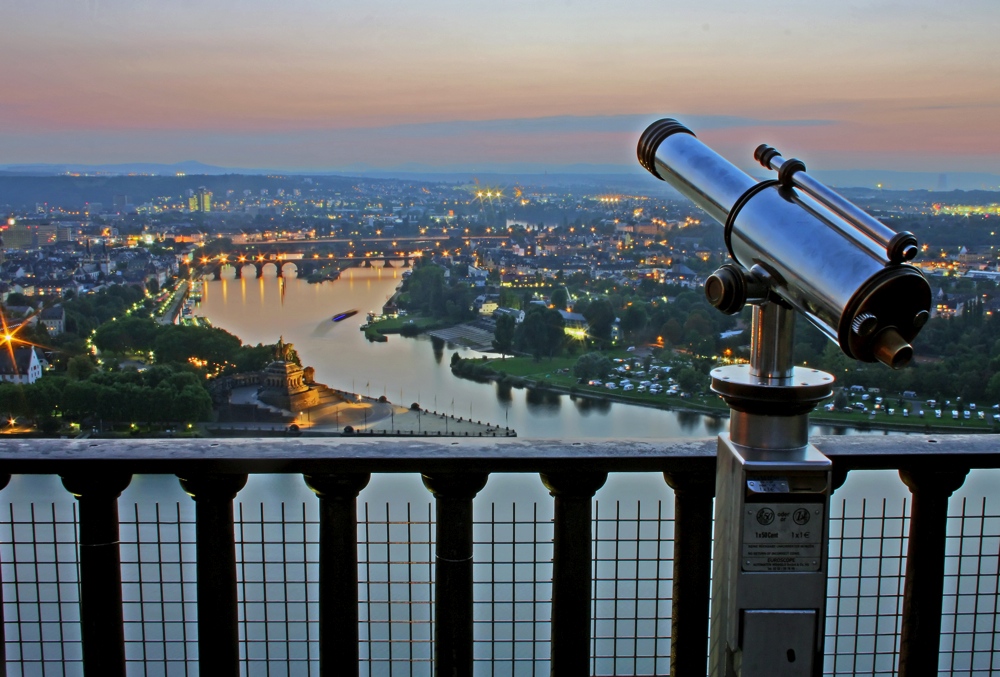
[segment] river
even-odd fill
[[[373,396],[384,395],[403,406],[418,401],[423,407],[513,428],[523,438],[701,438],[714,435],[725,429],[727,419],[519,389],[500,389],[494,383],[482,384],[452,376],[449,365],[453,352],[467,358],[481,354],[452,345],[437,349],[429,337],[407,338],[391,334],[387,343],[370,343],[359,330],[369,310],[379,310],[401,281],[403,268],[349,268],[338,281],[313,284],[293,277],[282,282],[276,277],[206,281],[198,314],[209,318],[213,325],[238,335],[245,343],[274,343],[280,336],[293,343],[303,362],[316,368],[315,379],[332,387]],[[334,324],[332,315],[352,308],[361,311],[356,315]],[[832,428],[814,428],[814,434],[832,434]]]

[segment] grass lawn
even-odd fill
[[[713,393],[696,394],[688,398],[645,392],[631,391],[579,384],[572,370],[578,356],[536,360],[531,357],[508,357],[504,359],[492,359],[483,363],[498,372],[535,381],[540,386],[549,385],[558,389],[596,397],[612,397],[617,401],[633,402],[637,404],[704,410],[708,413],[728,413],[728,407],[722,399]],[[949,414],[936,419],[931,411],[922,418],[914,414],[904,418],[899,411],[893,416],[881,413],[872,419],[868,413],[828,412],[818,407],[810,417],[813,423],[858,427],[873,427],[910,428],[917,433],[929,426],[936,428],[954,428],[956,432],[990,432],[996,429],[990,420],[964,419],[953,420]],[[622,349],[621,356],[626,358],[631,356]]]
[[[572,368],[576,361],[577,357],[561,357],[549,359],[544,358],[537,362],[531,357],[508,357],[504,359],[491,359],[486,364],[496,371],[503,371],[510,375],[534,378],[544,378],[546,374],[553,375],[558,374],[559,369],[569,369],[568,375],[574,384],[576,379],[572,375]]]
[[[370,329],[374,329],[382,333],[398,333],[401,328],[406,324],[411,323],[422,329],[440,325],[440,321],[416,315],[407,315],[393,318],[389,318],[372,323],[368,325]]]

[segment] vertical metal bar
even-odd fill
[[[373,655],[372,625],[371,564],[371,518],[368,501],[365,504],[365,519],[364,523],[365,543],[365,568],[366,572],[365,581],[365,609],[366,635],[368,663],[367,674],[371,674],[374,661]]]
[[[496,605],[497,567],[496,508],[495,502],[491,502],[490,509],[490,608],[494,609]],[[511,598],[511,640],[510,644],[512,669],[515,669],[514,650],[517,635],[516,625],[516,574],[514,574],[513,559],[512,555]],[[491,677],[496,673],[495,666],[497,662],[496,647],[497,642],[496,629],[496,619],[492,618],[489,626],[490,630],[490,650],[489,673]]]
[[[2,576],[0,576],[0,677],[7,677],[6,652],[6,644],[5,629],[4,625],[5,615],[3,593],[3,585]],[[6,487],[11,478],[10,474],[0,474],[0,490]],[[11,541],[14,542],[13,533],[13,524],[11,525],[12,535]],[[0,563],[1,568],[3,563]]]
[[[62,475],[62,482],[65,488],[76,497],[79,503],[80,589],[80,609],[84,672],[86,675],[108,677],[125,676],[125,659],[119,531],[118,497],[131,481],[131,474],[109,474],[96,475]]]
[[[962,498],[958,530],[959,542],[957,568],[955,577],[956,581],[956,588],[953,601],[954,605],[954,610],[950,625],[950,633],[952,637],[948,654],[948,674],[954,674],[955,664],[956,645],[958,641],[959,625],[958,621],[961,610],[960,603],[961,585],[960,576],[965,569],[964,562],[965,547],[962,547],[961,538],[966,532],[965,528],[966,522],[966,508],[967,498]],[[977,610],[973,604],[973,616]],[[970,644],[974,645],[974,630],[973,633],[973,640]],[[975,589],[978,594],[978,584]],[[981,530],[977,533],[982,534]]]
[[[991,617],[991,624],[987,627],[995,629],[999,627],[998,622],[1000,618],[1000,604],[998,604],[998,592],[1000,592],[1000,567],[993,565],[993,577],[992,588],[995,594],[992,595],[992,612],[987,612]],[[990,645],[988,665],[996,665],[997,650],[1000,650],[1000,645],[994,641]],[[982,513],[984,517],[980,534],[981,538],[986,536],[984,531],[987,517],[987,500],[984,495],[982,505]],[[999,564],[1000,562],[1000,550],[999,548],[996,556]],[[977,570],[982,571],[981,564]]]
[[[488,473],[443,473],[422,476],[424,484],[435,496],[436,512],[435,602],[434,613],[435,642],[434,649],[434,674],[438,677],[464,677],[473,673],[473,498],[487,483]]]
[[[532,513],[532,552],[531,567],[532,575],[530,580],[532,587],[532,594],[531,598],[532,606],[531,620],[532,674],[537,671],[538,653],[537,649],[538,635],[538,565],[538,547],[539,543],[538,532],[539,523],[538,518],[538,503],[534,501]]]
[[[654,570],[654,602],[653,607],[654,611],[653,626],[653,674],[659,674],[660,658],[659,646],[660,630],[660,584],[661,580],[660,571],[660,562],[662,562],[662,530],[664,519],[662,501],[657,501],[656,542]]]
[[[38,653],[40,657],[42,672],[44,676],[46,654],[44,645],[43,620],[42,609],[39,601],[44,598],[41,593],[39,568],[38,564],[39,554],[39,544],[34,502],[30,506],[30,517],[33,573],[34,593],[34,598],[37,609],[36,617],[37,621]],[[59,566],[55,518],[54,504],[49,504],[52,512],[53,536],[53,552],[56,565],[55,569],[57,590],[62,591],[62,585],[59,579],[61,567]],[[63,645],[63,636],[62,601],[60,596],[57,603],[58,621],[58,634],[61,648]],[[22,643],[20,655],[25,656]],[[25,633],[18,633],[23,639]]]
[[[320,675],[327,676],[338,674],[358,674],[359,668],[358,573],[357,512],[357,497],[370,481],[370,473],[331,475],[304,475],[305,483],[319,496],[320,510]]]
[[[144,598],[143,571],[141,521],[138,504],[133,504],[133,509],[136,539],[135,539],[137,591],[139,614],[139,625],[141,641],[140,655],[142,664],[145,665],[147,658],[147,638],[145,618]]]
[[[714,468],[709,468],[699,471],[664,472],[664,478],[674,491],[674,552],[672,593],[671,675],[678,677],[703,677],[707,672],[710,585],[713,530],[713,501],[716,486]]]
[[[164,590],[164,576],[163,537],[160,522],[160,505],[157,501],[154,505],[154,520],[153,525],[155,529],[157,555],[156,559],[157,573],[157,578],[159,585],[159,617],[162,625],[163,661],[162,670],[164,674],[168,673],[169,644],[167,619]]]
[[[281,529],[282,539],[281,543],[282,555],[282,584],[284,615],[283,619],[285,643],[285,655],[288,661],[287,669],[291,672],[292,664],[291,638],[289,612],[288,553],[287,545],[288,541],[287,527],[288,523],[285,502],[281,502]],[[266,585],[267,557],[265,554],[264,559],[265,587]],[[268,667],[267,674],[270,675],[270,655],[268,651]],[[356,548],[356,537],[354,541]]]
[[[612,671],[617,673],[617,663],[619,655],[619,635],[618,631],[619,611],[619,597],[622,527],[620,505],[620,501],[616,500],[615,506],[613,546],[614,550],[612,595],[614,595],[612,601]],[[596,588],[597,581],[595,581],[595,602],[597,601]],[[600,522],[600,512],[598,508],[598,522]],[[597,636],[595,622],[594,636]],[[597,615],[595,605],[595,620]],[[632,671],[635,671],[634,665]]]
[[[238,677],[240,673],[237,582],[233,500],[246,483],[247,474],[216,475],[207,474],[180,479],[181,486],[196,502],[196,552],[199,673],[216,677]]]
[[[898,474],[912,493],[909,534],[904,591],[902,630],[900,649],[899,677],[909,677],[936,673],[939,659],[943,585],[946,545],[948,499],[964,483],[968,470],[932,470],[921,467],[912,469],[901,469]]]
[[[541,474],[542,481],[554,499],[553,569],[552,580],[551,674],[562,676],[589,675],[591,666],[591,627],[593,538],[592,533],[592,498],[607,480],[607,473],[575,472]]]
[[[246,612],[247,598],[246,585],[247,577],[246,568],[247,564],[246,527],[245,504],[240,502],[234,522],[234,539],[240,553],[237,581],[238,592],[237,599],[242,598],[243,602],[243,609],[242,620],[239,620],[239,614],[237,610],[237,623],[241,625],[245,644],[244,655],[248,672],[250,665],[249,660],[253,649],[250,638],[251,634],[248,625],[248,616]]]

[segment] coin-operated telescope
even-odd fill
[[[831,462],[808,442],[808,413],[832,393],[833,377],[821,371],[792,366],[794,314],[797,310],[852,358],[902,368],[913,358],[911,343],[930,316],[931,289],[920,271],[907,263],[919,252],[916,238],[909,232],[896,233],[812,177],[801,160],[783,158],[777,150],[761,144],[754,157],[778,177],[758,182],[706,146],[678,121],[664,118],[648,127],[638,142],[639,164],[689,198],[722,225],[731,260],[707,279],[705,289],[709,302],[724,313],[735,314],[748,304],[753,305],[750,363],[713,369],[712,387],[731,407],[730,432],[719,436],[716,495],[710,673],[714,677],[813,677],[822,674],[826,595]]]

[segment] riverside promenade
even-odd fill
[[[326,401],[321,406],[299,412],[289,412],[269,406],[256,399],[255,386],[233,389],[232,400],[238,404],[252,404],[276,414],[283,414],[285,422],[267,421],[228,422],[206,424],[204,428],[209,434],[221,436],[251,436],[285,432],[289,425],[295,424],[302,434],[333,435],[343,434],[349,425],[352,433],[361,434],[413,436],[501,437],[516,436],[515,431],[505,427],[442,412],[404,407],[381,398],[374,398],[343,391],[330,391],[338,396],[336,401]]]

